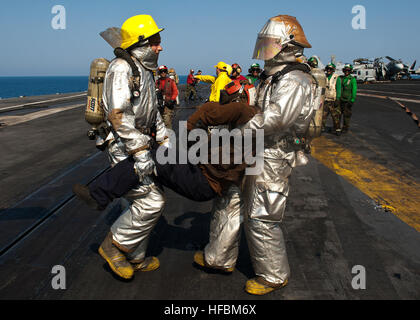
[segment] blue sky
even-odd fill
[[[165,28],[161,35],[163,49],[159,62],[175,69],[179,75],[187,74],[189,68],[200,69],[209,74],[214,74],[214,65],[221,60],[230,63],[238,62],[246,72],[249,65],[256,61],[251,59],[257,34],[268,19],[278,14],[296,15],[314,49],[306,50],[306,56],[319,55],[325,64],[334,53],[339,61],[348,62],[360,57],[371,58],[388,55],[409,64],[418,59],[420,64],[420,38],[417,23],[420,11],[420,2],[415,0],[386,1],[370,0],[332,1],[328,0],[310,1],[253,0],[209,1],[190,0],[174,1],[162,0],[158,1],[128,0],[115,1],[109,0],[15,0],[2,3],[0,13],[0,35],[2,43],[0,54],[0,76],[63,75],[88,75],[91,61],[98,57],[112,58],[112,48],[99,36],[100,32],[111,26],[121,26],[125,19],[137,14],[151,14],[159,26]],[[354,5],[364,5],[367,12],[367,30],[353,30],[351,23],[353,18],[352,9]],[[63,5],[66,10],[66,30],[55,30],[50,26],[54,15],[50,12],[54,5]]]

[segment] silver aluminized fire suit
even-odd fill
[[[243,202],[240,190],[237,186],[232,184],[227,191],[221,196],[216,197],[213,201],[212,216],[210,227],[209,243],[206,246],[204,250],[204,255],[206,263],[211,266],[217,268],[234,268],[238,256],[239,246],[241,221],[242,219]]]
[[[119,249],[127,253],[128,260],[140,261],[144,259],[150,233],[156,224],[163,210],[165,202],[163,191],[159,186],[155,185],[150,176],[154,168],[154,164],[147,149],[148,144],[151,139],[150,129],[156,125],[156,141],[163,141],[166,136],[166,129],[157,108],[157,99],[155,89],[155,84],[152,72],[144,67],[140,62],[145,48],[135,48],[129,53],[136,58],[135,63],[140,71],[140,95],[137,99],[132,96],[130,77],[133,77],[130,65],[122,59],[117,58],[112,61],[106,73],[103,94],[104,108],[108,121],[112,126],[118,138],[111,132],[108,150],[111,166],[133,155],[135,162],[135,169],[141,182],[139,186],[127,193],[125,197],[130,205],[114,223],[111,228],[113,239]]]
[[[244,186],[243,196],[245,203],[245,230],[252,263],[256,275],[275,285],[281,284],[290,276],[290,271],[283,234],[280,225],[284,215],[286,203],[289,192],[288,180],[293,167],[306,164],[307,160],[303,153],[291,150],[285,141],[284,137],[296,133],[304,133],[309,124],[313,111],[313,84],[311,76],[301,71],[292,71],[281,77],[276,83],[272,83],[272,75],[258,86],[257,106],[263,111],[258,114],[246,124],[245,128],[256,129],[264,129],[264,167],[263,172],[255,176],[246,176]]]
[[[246,234],[254,269],[257,275],[274,284],[282,284],[288,277],[290,272],[283,235],[280,226],[283,217],[289,189],[288,180],[294,166],[306,164],[307,160],[302,152],[290,151],[283,147],[285,143],[284,137],[292,135],[292,129],[297,133],[304,133],[309,124],[313,109],[313,84],[311,76],[300,71],[293,71],[283,76],[276,84],[271,84],[271,77],[259,85],[257,105],[264,113],[258,114],[245,125],[242,129],[264,129],[264,168],[261,174],[254,176],[246,176],[243,193],[237,186],[232,185],[222,197],[216,197],[213,203],[212,216],[210,228],[210,239],[204,250],[204,255],[207,265],[218,268],[231,268],[235,266],[238,255],[242,212],[244,213]],[[282,69],[285,65],[273,69],[273,73]]]

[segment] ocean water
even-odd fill
[[[51,94],[77,92],[86,91],[88,86],[88,76],[44,76],[38,77],[35,76],[31,77],[0,77],[0,99],[24,96],[46,95]],[[180,84],[185,84],[186,82],[187,76],[179,76]]]
[[[186,84],[187,82],[187,77],[189,76],[185,75],[186,76],[182,75],[179,75],[179,84]]]
[[[50,77],[47,76],[43,77],[0,77],[0,96],[2,99],[7,98],[25,96],[43,95],[61,93],[78,92],[87,90],[88,80],[88,76],[68,76],[64,77],[52,76]]]

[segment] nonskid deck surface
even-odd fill
[[[88,125],[83,122],[83,107],[67,110],[13,125],[0,127],[0,141],[6,151],[0,154],[0,186],[2,190],[0,220],[0,299],[7,299],[218,299],[256,299],[242,291],[245,281],[254,276],[244,233],[241,238],[239,261],[232,275],[205,273],[193,266],[193,254],[207,243],[212,202],[198,203],[190,201],[166,189],[167,202],[163,215],[153,233],[149,246],[150,254],[160,257],[161,267],[152,273],[137,273],[132,281],[120,281],[96,251],[126,203],[117,199],[103,212],[91,210],[71,195],[71,185],[75,182],[89,183],[109,166],[105,155],[97,152],[86,136]],[[420,245],[418,200],[420,144],[420,130],[412,119],[395,101],[360,95],[353,109],[353,122],[349,133],[340,137],[327,133],[314,143],[314,150],[308,166],[294,169],[283,227],[292,275],[288,287],[258,299],[270,300],[291,299],[420,299],[420,273]],[[415,99],[420,92],[420,83],[414,81],[360,86],[361,91],[395,92],[394,96]],[[66,290],[54,289],[52,268],[58,265],[65,267]],[[353,289],[355,266],[363,266],[366,271],[366,290]],[[186,103],[182,102],[174,120],[174,129],[178,120],[186,120],[198,102]],[[34,139],[25,138],[26,148],[21,145],[22,134]],[[408,107],[416,110],[417,104],[412,102]]]

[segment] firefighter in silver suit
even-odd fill
[[[129,54],[127,60],[118,57],[111,62],[105,76],[103,96],[105,114],[112,129],[108,139],[108,154],[112,166],[131,156],[135,159],[135,170],[139,178],[140,185],[124,195],[129,205],[111,227],[110,231],[99,249],[99,253],[108,263],[114,273],[123,278],[128,279],[132,278],[135,270],[150,271],[159,268],[159,260],[155,257],[145,257],[149,237],[161,214],[165,203],[163,190],[153,182],[151,175],[154,169],[154,164],[150,154],[149,148],[152,138],[162,142],[167,135],[165,126],[157,108],[157,101],[153,71],[157,69],[157,63],[159,52],[163,49],[160,45],[160,32],[164,29],[159,29],[151,16],[147,15],[137,15],[125,21],[119,32],[115,32],[116,28],[112,28],[108,34],[119,36],[119,50],[123,50]],[[137,87],[136,86],[133,68],[138,68]],[[111,45],[112,41],[107,39],[101,34]]]
[[[194,260],[199,266],[230,272],[234,270],[238,254],[240,227],[243,213],[248,244],[253,265],[257,277],[246,282],[245,290],[251,294],[264,295],[286,285],[290,272],[283,235],[280,227],[288,194],[288,179],[293,167],[306,164],[308,160],[302,151],[290,150],[290,137],[305,133],[309,125],[313,111],[313,84],[309,66],[307,66],[307,73],[298,70],[292,71],[274,81],[273,76],[290,66],[297,64],[298,59],[303,55],[303,49],[312,47],[307,40],[301,27],[296,18],[288,16],[278,16],[270,19],[259,33],[253,58],[265,61],[265,78],[257,88],[257,105],[263,113],[258,114],[245,125],[242,129],[263,129],[265,138],[264,147],[264,166],[260,174],[245,177],[243,193],[235,185],[222,197],[218,197],[214,200],[210,230],[210,239],[203,252],[199,251],[195,253]]]
[[[264,168],[260,174],[252,176],[246,176],[244,186],[243,197],[245,201],[245,209],[244,222],[247,241],[256,278],[247,281],[245,289],[249,294],[263,295],[285,286],[288,282],[290,271],[281,224],[285,210],[286,202],[289,192],[288,180],[294,167],[306,164],[308,160],[302,152],[295,149],[288,138],[305,133],[309,125],[314,109],[314,89],[311,74],[300,70],[293,70],[277,78],[275,75],[296,64],[296,59],[303,55],[303,49],[312,47],[307,40],[300,24],[293,16],[280,15],[270,19],[265,25],[259,34],[255,48],[253,58],[265,61],[264,75],[257,90],[257,105],[263,113],[258,114],[246,124],[245,129],[264,129]]]

